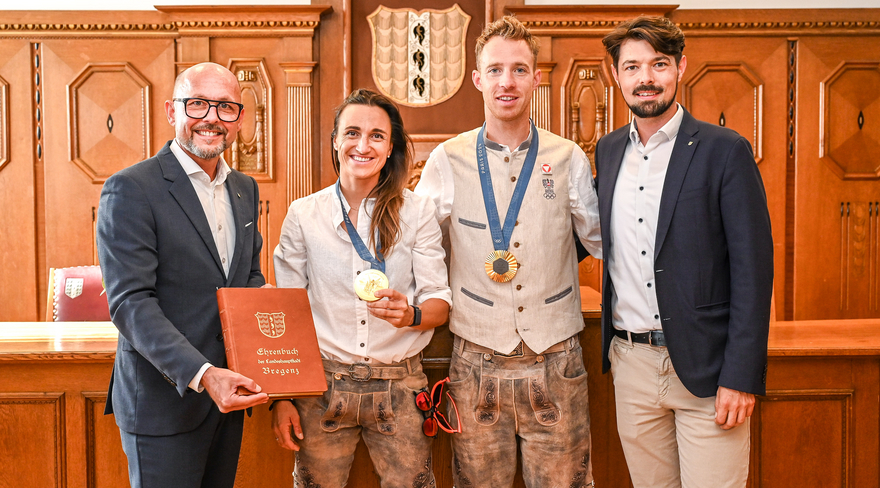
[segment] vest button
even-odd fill
[[[490,361],[491,359],[491,355],[488,353],[484,353],[483,355],[483,359],[486,361]]]
[[[342,379],[342,374],[338,373],[335,373],[334,375],[334,379],[337,380],[337,381]]]
[[[544,362],[544,356],[542,355],[538,355],[536,358],[536,362],[540,363]]]

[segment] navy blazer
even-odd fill
[[[715,396],[718,386],[755,394],[765,394],[768,337],[773,275],[773,252],[770,221],[763,184],[749,142],[732,130],[696,120],[686,110],[671,156],[661,196],[655,243],[655,285],[662,325],[671,361],[684,386],[697,397]],[[604,257],[611,253],[610,224],[614,190],[629,136],[629,124],[601,138],[596,149],[597,182]],[[608,353],[612,336],[611,304],[614,287],[606,266],[603,275],[603,372],[610,368]]]
[[[156,156],[120,171],[106,181],[102,191],[97,221],[97,243],[112,319],[120,333],[105,413],[114,413],[118,426],[126,432],[150,435],[169,435],[194,430],[205,418],[214,402],[206,392],[198,393],[188,389],[188,384],[206,361],[221,368],[226,366],[216,294],[218,287],[258,287],[265,283],[258,260],[263,241],[257,229],[259,202],[258,188],[255,179],[233,170],[226,181],[236,228],[235,250],[226,276],[204,211],[189,178],[171,150],[169,141]]]

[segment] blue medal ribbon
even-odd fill
[[[501,226],[492,184],[491,176],[486,154],[486,149],[484,139],[485,123],[481,129],[478,136],[476,152],[482,192],[494,249],[498,251],[504,251],[508,249],[511,237],[537,157],[538,149],[538,133],[530,118],[530,124],[532,139],[528,152],[513,192],[506,216],[503,228]]]
[[[337,195],[338,195],[347,232],[354,247],[361,258],[371,264],[371,269],[376,269],[384,273],[385,271],[385,262],[384,257],[381,251],[381,243],[378,235],[376,239],[376,257],[373,256],[357,232],[348,215],[345,209],[341,192],[339,179],[337,181],[335,187]]]

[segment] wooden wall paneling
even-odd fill
[[[875,85],[880,79],[877,69],[880,57],[872,54],[880,52],[880,28],[876,28],[869,34],[842,37],[820,36],[803,37],[798,41],[799,119],[797,131],[797,167],[794,200],[795,216],[794,241],[794,318],[833,318],[878,317],[877,298],[876,252],[872,252],[870,224],[874,215],[880,186],[875,154],[880,146],[880,133],[876,122],[880,117],[880,98],[864,87]]]
[[[42,93],[33,93],[32,71],[35,61],[30,41],[20,39],[0,39],[0,78],[3,82],[0,105],[0,133],[3,163],[0,167],[0,206],[3,210],[3,217],[0,221],[0,267],[3,271],[0,276],[0,320],[36,320],[39,314],[37,271],[37,249],[36,244],[37,228],[35,174],[35,142],[37,135],[35,128],[34,110],[37,99],[42,97]]]
[[[767,381],[768,395],[758,399],[752,425],[752,462],[750,476],[750,488],[774,488],[815,484],[818,479],[824,485],[845,488],[877,486],[880,475],[880,439],[877,434],[880,430],[880,362],[876,356],[808,357],[775,356],[770,358]]]
[[[37,202],[45,214],[45,237],[46,267],[57,267],[96,264],[94,221],[103,181],[113,173],[153,155],[174,133],[164,116],[164,99],[171,92],[174,80],[173,61],[174,50],[172,39],[95,39],[53,40],[42,41],[42,59],[44,114],[45,195],[43,201]],[[41,282],[40,299],[45,300],[45,285]],[[150,93],[161,93],[161,98],[152,97]]]
[[[11,392],[0,394],[0,429],[6,430],[0,438],[13,442],[6,442],[1,446],[4,453],[4,460],[0,465],[0,487],[24,486],[65,488],[68,484],[65,469],[66,456],[65,407],[65,397],[63,392]],[[32,469],[34,466],[42,466],[40,470]]]

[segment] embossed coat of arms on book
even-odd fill
[[[285,398],[317,396],[328,390],[306,289],[288,288],[220,288],[217,293],[223,336],[229,368],[252,379],[272,398]]]

